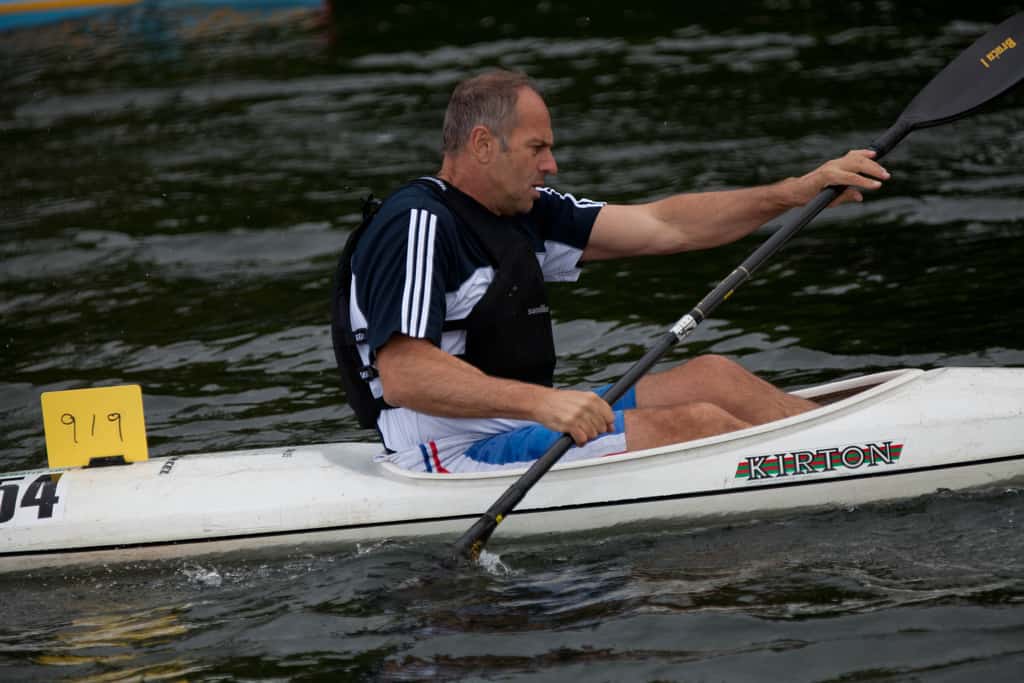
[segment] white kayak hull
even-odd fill
[[[501,525],[494,537],[593,529],[653,519],[680,519],[697,521],[833,505],[848,506],[1005,482],[1024,476],[1024,369],[947,368],[897,371],[824,385],[795,393],[832,402],[810,413],[730,434],[639,452],[554,466]],[[416,474],[374,460],[380,444],[338,443],[311,446],[175,456],[120,466],[0,474],[0,572],[59,565],[177,557],[255,548],[282,547],[462,533],[524,470],[465,474]]]

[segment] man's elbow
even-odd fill
[[[394,362],[388,362],[394,360],[386,357],[378,359],[377,364],[378,376],[382,388],[384,401],[390,406],[401,407],[406,405],[408,391],[401,380],[403,373],[396,367]]]
[[[408,405],[410,391],[408,379],[410,374],[406,358],[410,346],[407,339],[397,335],[376,352],[376,366],[383,393],[383,398],[386,403],[391,406],[399,407]]]
[[[402,407],[406,405],[407,397],[407,393],[401,383],[402,382],[387,380],[382,373],[380,379],[383,392],[383,399],[389,406],[398,407]]]

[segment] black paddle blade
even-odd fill
[[[926,87],[914,98],[899,118],[908,131],[946,123],[964,116],[1017,85],[1024,77],[1024,13],[1019,13],[994,28],[976,41],[930,81]]]

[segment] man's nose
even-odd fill
[[[539,166],[539,170],[543,173],[549,175],[557,175],[558,170],[557,163],[552,152],[548,149],[544,155]]]

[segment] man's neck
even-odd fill
[[[488,201],[488,194],[486,190],[486,181],[478,170],[472,173],[465,169],[464,165],[458,163],[451,157],[445,156],[441,168],[436,175],[440,179],[446,182],[472,198],[493,213],[499,215],[492,203]]]

